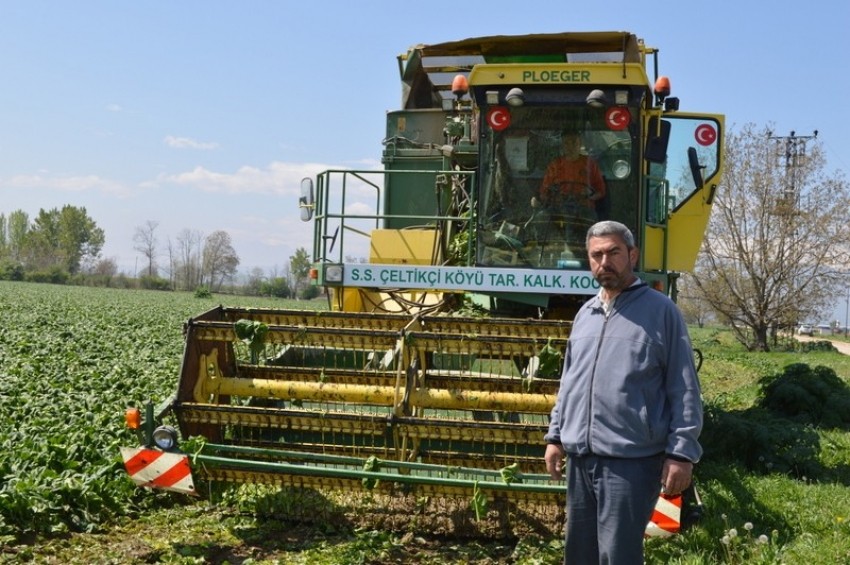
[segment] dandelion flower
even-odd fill
[[[736,529],[734,527],[727,532],[730,538],[734,538],[737,537],[738,533]]]
[[[728,535],[724,535],[721,539],[721,543],[728,546],[730,543],[730,538]]]
[[[752,523],[750,522],[746,522],[744,525],[744,529],[748,531],[751,531],[753,528],[754,527]]]
[[[764,534],[763,534],[758,537],[758,543],[763,544],[767,544],[768,542],[768,536]]]

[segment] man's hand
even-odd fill
[[[661,483],[663,493],[672,496],[678,495],[690,485],[692,481],[693,463],[689,462],[678,461],[673,459],[667,458],[663,463]]]
[[[546,464],[546,468],[553,480],[563,480],[563,462],[565,455],[565,451],[561,445],[551,444],[547,444],[544,459]]]

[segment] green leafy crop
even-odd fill
[[[255,320],[240,319],[234,325],[235,332],[238,338],[248,345],[252,364],[257,364],[260,356],[264,350],[265,346],[265,342],[269,329],[266,324]]]

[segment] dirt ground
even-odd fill
[[[806,336],[799,335],[795,336],[797,340],[802,342],[821,341],[830,341],[839,352],[846,355],[850,355],[850,342],[846,342],[844,341],[831,339],[827,336]]]

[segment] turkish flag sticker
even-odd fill
[[[493,131],[500,131],[508,127],[511,121],[511,114],[507,107],[500,106],[494,106],[487,112],[486,121]]]
[[[608,128],[613,131],[620,131],[626,129],[630,123],[631,117],[628,107],[616,106],[608,109],[605,114],[605,122]]]
[[[717,131],[712,125],[706,124],[702,124],[695,129],[695,138],[698,143],[703,146],[707,146],[713,144],[717,138]]]

